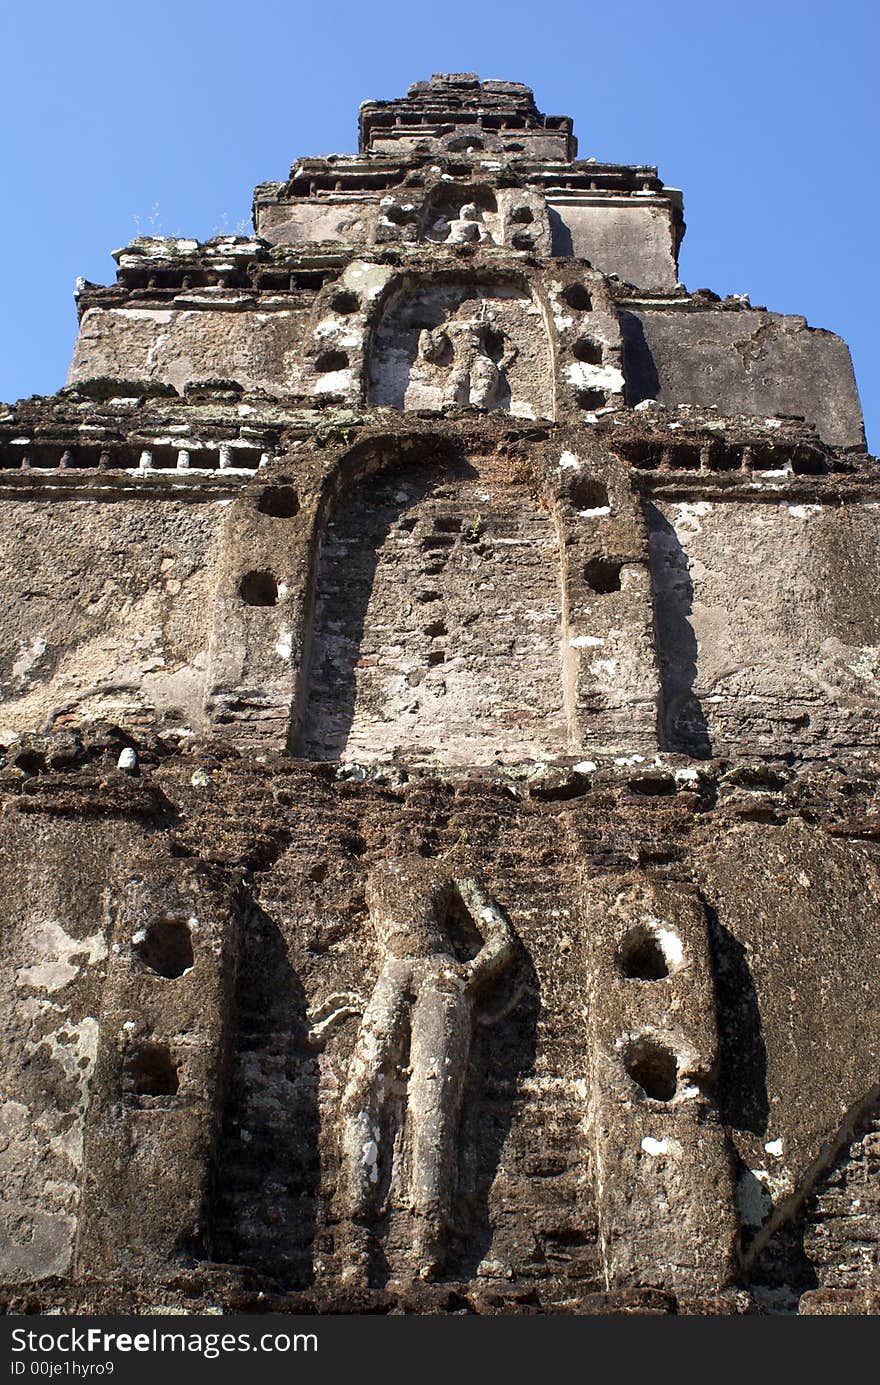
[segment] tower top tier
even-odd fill
[[[577,143],[573,135],[573,122],[569,116],[546,116],[537,109],[532,90],[524,84],[491,79],[483,82],[474,73],[436,74],[429,80],[411,84],[406,97],[390,101],[367,101],[360,107],[359,146],[360,153],[493,154],[529,159],[569,161],[576,156]]]

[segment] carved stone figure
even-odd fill
[[[446,206],[429,224],[426,237],[432,241],[450,244],[478,244],[484,242],[495,243],[495,237],[486,222],[483,208],[470,201],[456,209]]]
[[[510,395],[506,372],[517,357],[517,350],[482,302],[476,307],[467,299],[443,327],[423,330],[419,338],[418,357],[419,365],[449,369],[442,386],[443,403],[491,409],[503,405]]]
[[[479,243],[480,241],[492,239],[483,222],[482,214],[477,206],[471,202],[462,206],[458,217],[450,220],[448,243]]]
[[[342,1103],[340,1191],[343,1215],[367,1234],[353,1238],[348,1278],[366,1277],[369,1258],[369,1229],[384,1213],[391,1181],[395,1139],[393,1109],[395,1097],[404,1097],[404,1199],[414,1220],[412,1255],[419,1276],[431,1278],[442,1266],[451,1226],[457,1167],[457,1133],[474,1023],[493,1023],[511,1010],[520,995],[513,987],[500,1005],[487,1005],[487,991],[515,961],[517,948],[510,924],[477,878],[452,878],[443,867],[418,856],[393,859],[374,869],[368,880],[366,901],[385,958],[355,1042]],[[475,956],[465,961],[457,954],[449,925],[457,905],[484,939]]]

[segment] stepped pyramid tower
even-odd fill
[[[0,708],[2,1027],[0,1283],[9,1312],[279,1309],[615,1313],[873,1312],[880,1306],[880,799],[880,474],[866,447],[850,357],[843,341],[804,322],[679,282],[682,198],[650,168],[578,159],[571,119],[540,114],[527,86],[455,73],[415,84],[404,98],[361,106],[358,153],[297,160],[288,179],[255,189],[253,237],[139,238],[118,253],[115,284],[78,286],[79,334],[66,388],[0,408],[3,597]]]

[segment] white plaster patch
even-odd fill
[[[289,660],[292,652],[292,636],[290,632],[283,632],[275,648],[277,655],[284,660]]]
[[[121,266],[139,267],[144,258],[167,258],[177,255],[193,255],[199,250],[199,242],[192,238],[168,236],[137,236],[134,240],[120,250],[113,252],[113,256]]]
[[[624,388],[624,375],[614,366],[593,366],[583,362],[574,362],[566,368],[565,375],[574,388],[586,387],[605,390],[609,392],[622,392]]]
[[[846,664],[847,668],[858,677],[867,681],[872,681],[880,675],[880,648],[873,646],[862,647],[854,660]]]
[[[169,338],[170,333],[159,333],[156,337],[146,356],[145,365],[151,368],[155,365],[157,356]]]
[[[163,325],[167,325],[171,323],[175,315],[172,310],[159,310],[126,308],[116,310],[123,316],[128,318],[151,321]]]
[[[86,953],[89,966],[107,957],[107,945],[103,934],[98,932],[85,939],[72,938],[56,921],[49,919],[39,919],[32,925],[30,936],[34,950],[42,958],[35,965],[18,969],[16,973],[16,985],[21,986],[39,987],[51,992],[61,989],[79,974],[80,967],[72,964],[70,958]]]
[[[652,1156],[666,1155],[676,1157],[682,1154],[683,1148],[680,1142],[674,1138],[670,1137],[658,1140],[648,1135],[641,1140],[641,1148],[647,1153]]]
[[[615,678],[618,672],[618,661],[615,659],[607,659],[605,660],[597,660],[589,665],[589,671],[598,676],[603,675],[609,678]]]
[[[652,1156],[665,1155],[668,1151],[668,1141],[664,1139],[659,1140],[652,1137],[644,1137],[641,1141],[641,1147],[643,1151]]]
[[[572,637],[569,641],[569,646],[575,648],[596,647],[601,646],[605,642],[603,638],[587,635]]]
[[[344,394],[349,392],[352,386],[352,373],[348,368],[343,370],[327,372],[322,378],[315,383],[312,390],[313,394],[334,393]]]
[[[659,942],[665,959],[670,970],[676,970],[682,965],[684,954],[681,940],[673,930],[661,927],[657,927],[656,936]]]
[[[21,645],[21,652],[18,658],[13,662],[12,669],[13,677],[19,681],[23,681],[45,651],[47,647],[47,642],[43,634],[38,634],[33,637],[29,646]]]
[[[368,1171],[368,1176],[371,1183],[376,1183],[378,1180],[378,1147],[375,1140],[371,1139],[364,1142],[362,1146],[362,1161],[365,1167]]]
[[[699,784],[699,772],[691,768],[678,768],[674,770],[673,776],[676,782],[682,784]]]
[[[579,518],[598,518],[610,516],[611,510],[610,505],[603,506],[577,511]]]
[[[780,506],[787,511],[791,517],[801,519],[808,518],[812,515],[821,514],[823,507],[818,504],[807,504],[797,505],[782,501]]]
[[[567,450],[561,453],[559,464],[560,469],[564,470],[573,469],[580,469],[582,464],[580,458],[575,454]]]
[[[585,760],[573,766],[573,772],[585,774],[590,773],[595,771],[597,767],[596,762]]]
[[[764,1148],[767,1153],[774,1157],[779,1158],[783,1156],[783,1140],[779,1138],[765,1143]]]
[[[347,267],[342,277],[342,282],[347,286],[358,291],[369,299],[373,299],[382,293],[394,270],[387,266],[382,266],[355,261]]]
[[[763,1182],[767,1175],[766,1170],[753,1170],[744,1172],[738,1184],[736,1196],[741,1220],[747,1225],[757,1227],[762,1225],[772,1209],[773,1204],[772,1199]]]
[[[50,1147],[57,1153],[67,1158],[77,1171],[81,1168],[84,1142],[84,1118],[88,1100],[89,1084],[96,1060],[99,1037],[99,1025],[97,1019],[87,1016],[76,1024],[65,1020],[57,1030],[48,1032],[35,1042],[28,1042],[26,1046],[31,1053],[41,1048],[48,1048],[52,1058],[77,1085],[79,1094],[76,1108],[78,1117],[67,1129],[58,1131],[41,1116],[34,1124],[48,1134]]]

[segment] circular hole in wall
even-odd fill
[[[591,476],[583,476],[571,485],[569,492],[570,501],[574,509],[578,511],[603,508],[609,506],[609,497],[607,489],[603,482]]]
[[[621,590],[621,578],[622,564],[612,560],[601,558],[595,558],[585,564],[583,572],[584,578],[591,589],[598,594],[608,594]]]
[[[354,292],[342,289],[335,293],[330,301],[330,306],[333,311],[339,314],[346,315],[358,312],[360,305],[360,300]]]
[[[32,776],[46,770],[46,761],[44,756],[35,751],[24,751],[16,756],[13,762],[15,766],[27,775]]]
[[[191,932],[188,923],[183,919],[165,914],[150,923],[133,949],[142,964],[149,970],[167,979],[177,979],[194,965],[194,957]]]
[[[628,1048],[625,1058],[625,1065],[628,1075],[642,1090],[648,1098],[663,1102],[671,1101],[676,1092],[678,1077],[678,1062],[674,1053],[662,1043],[650,1038],[639,1038]]]
[[[562,296],[566,304],[577,311],[590,311],[592,307],[592,299],[587,289],[580,283],[569,284],[563,291]]]
[[[493,362],[497,362],[501,360],[504,353],[504,338],[502,333],[493,329],[487,329],[484,338],[486,352]]]
[[[669,976],[669,965],[661,942],[657,934],[644,924],[638,924],[627,932],[619,945],[617,959],[621,972],[626,978],[650,981],[665,979]]]
[[[349,358],[346,352],[336,349],[332,349],[321,353],[315,360],[315,370],[320,373],[336,372],[346,369],[349,364]]]
[[[179,1089],[178,1066],[173,1060],[167,1046],[153,1042],[148,1042],[141,1045],[131,1056],[126,1065],[126,1075],[135,1094],[141,1096],[166,1096],[175,1095]]]
[[[410,214],[402,207],[394,205],[389,205],[383,208],[384,214],[387,220],[396,225],[404,225],[410,218]]]
[[[239,586],[239,594],[246,605],[257,607],[266,607],[276,605],[278,593],[277,582],[271,573],[264,571],[253,571],[246,574],[241,580]]]
[[[509,215],[509,221],[516,224],[527,225],[533,223],[534,217],[530,208],[526,206],[521,206],[513,209]]]
[[[457,152],[484,151],[484,146],[483,141],[469,134],[452,137],[446,141],[445,148],[451,152]]]
[[[585,363],[598,366],[602,364],[603,353],[601,344],[590,337],[581,337],[575,341],[572,347],[572,353],[576,359]]]
[[[271,486],[266,488],[261,492],[258,502],[258,507],[259,512],[268,516],[279,518],[293,518],[298,512],[300,507],[297,493],[292,486]]]
[[[685,445],[678,445],[667,448],[666,460],[672,469],[685,469],[698,470],[701,465],[701,452],[698,447]]]
[[[575,397],[577,405],[584,410],[594,411],[605,407],[607,401],[604,391],[582,387],[575,390]]]

